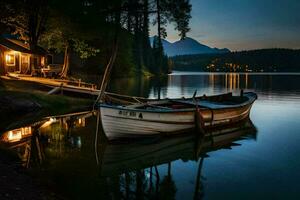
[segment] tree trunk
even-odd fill
[[[66,78],[68,74],[70,62],[70,48],[68,43],[65,48],[64,57],[64,62],[62,71],[60,75],[61,78]]]
[[[32,51],[36,50],[37,44],[44,27],[45,26],[48,14],[48,5],[47,7],[48,0],[40,0],[38,1],[26,1],[28,12],[27,10],[28,16],[28,28],[29,42],[30,48]]]
[[[132,28],[132,17],[131,19],[132,15],[132,0],[128,0],[128,5],[127,20],[127,29],[130,33],[132,30],[131,30]]]
[[[136,62],[138,72],[139,70],[140,72],[141,67],[139,66],[141,65],[140,58],[141,51],[140,50],[140,38],[139,34],[140,36],[139,23],[140,19],[139,18],[138,12],[135,12],[134,15],[134,23],[135,21],[134,28],[134,42],[135,40],[134,49],[134,58]]]
[[[157,24],[158,28],[157,26],[158,30],[158,43],[160,47],[162,43],[161,40],[161,24],[160,9],[160,0],[156,0],[157,12]]]
[[[161,23],[160,8],[161,10],[160,5],[160,0],[156,0],[157,12],[157,17],[158,39],[158,45],[159,57],[155,59],[157,59],[158,60],[159,74],[163,73],[162,72],[162,50],[163,52],[162,48],[161,33]]]
[[[143,46],[143,57],[144,65],[149,69],[151,66],[150,62],[151,52],[151,47],[149,39],[149,9],[148,11],[149,6],[149,2],[148,0],[144,0],[143,18],[143,23],[142,27],[143,29],[142,34],[143,42],[142,40]]]

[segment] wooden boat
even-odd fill
[[[130,105],[119,105],[112,102],[100,103],[101,119],[103,129],[108,139],[116,139],[128,137],[151,136],[161,134],[165,134],[169,135],[184,132],[198,127],[202,131],[206,129],[218,126],[226,125],[238,122],[248,117],[252,105],[257,98],[256,94],[252,92],[246,92],[248,93],[243,93],[239,96],[233,96],[231,93],[213,96],[205,96],[186,99],[175,99],[153,100],[147,102],[143,102]]]

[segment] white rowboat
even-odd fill
[[[165,134],[169,135],[184,132],[193,129],[198,126],[201,126],[201,129],[206,129],[218,126],[228,125],[234,123],[244,120],[249,116],[250,110],[253,103],[257,98],[256,93],[248,92],[240,96],[232,96],[231,93],[209,97],[205,96],[192,99],[167,99],[155,101],[150,101],[146,103],[139,103],[131,105],[118,105],[111,103],[103,103],[99,104],[101,113],[102,126],[107,138],[111,140],[114,139],[144,136],[151,136],[161,134]]]

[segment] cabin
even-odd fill
[[[31,50],[29,44],[23,41],[11,38],[7,38],[0,36],[0,75],[4,75],[8,73],[8,72],[12,72],[22,74],[33,74],[38,71],[43,67],[48,65],[48,64],[52,63],[52,56],[45,50],[41,47],[38,46],[35,50]]]

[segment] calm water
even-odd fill
[[[193,134],[169,138],[156,138],[151,140],[134,142],[108,143],[100,130],[97,149],[94,144],[95,137],[97,112],[89,112],[73,115],[49,117],[28,125],[17,126],[12,130],[4,133],[1,138],[3,144],[14,151],[18,152],[23,165],[33,171],[44,181],[59,192],[70,198],[79,199],[96,197],[106,199],[170,199],[174,198],[179,199],[300,199],[300,122],[300,74],[225,74],[187,73],[175,72],[166,78],[159,80],[152,79],[146,80],[135,79],[114,81],[110,85],[110,91],[124,94],[137,95],[156,99],[160,93],[161,98],[170,97],[192,96],[195,90],[200,94],[205,94],[209,95],[227,92],[239,93],[240,89],[248,91],[255,91],[259,96],[251,111],[251,121],[230,129],[218,130],[219,135],[212,137],[200,138]]]

